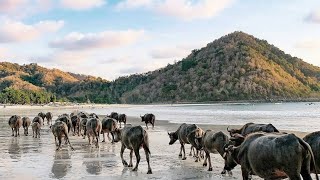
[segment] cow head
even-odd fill
[[[121,141],[121,129],[117,128],[112,132],[111,132],[114,136],[114,142],[118,142]]]
[[[141,116],[140,117],[142,120],[143,123],[145,121],[144,116],[139,115]]]
[[[178,136],[176,132],[173,132],[169,133],[168,131],[168,135],[170,139],[169,145],[170,145],[174,144],[178,139]]]
[[[232,145],[230,145],[226,144],[224,147],[224,152],[223,157],[225,161],[225,164],[224,169],[221,173],[221,174],[225,174],[227,170],[229,172],[240,163],[237,163],[238,148]]]
[[[240,133],[240,130],[236,129],[229,129],[229,125],[227,128],[228,133],[229,131],[230,136],[232,136],[236,133]]]
[[[233,145],[238,146],[242,144],[242,143],[245,139],[246,138],[242,135],[238,133],[234,133],[232,137],[230,137],[230,141],[231,141]]]

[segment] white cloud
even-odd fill
[[[60,39],[55,40],[49,43],[49,46],[53,48],[57,48],[65,50],[84,50],[104,48],[112,48],[131,44],[135,42],[144,37],[144,33],[145,34],[143,30],[128,30],[126,31],[105,31],[97,33],[92,33],[84,34],[77,32],[73,32]]]
[[[0,43],[18,42],[25,41],[33,40],[46,33],[55,32],[59,30],[59,29],[63,27],[64,23],[63,21],[41,21],[35,24],[29,25],[22,22],[9,19],[5,18],[2,18],[2,24],[0,27]]]
[[[167,48],[161,48],[153,49],[150,54],[152,58],[159,59],[168,59],[166,58],[175,59],[179,59],[187,56],[191,51],[189,49],[178,47],[169,48],[165,47]]]
[[[0,3],[0,13],[7,13],[15,11],[20,7],[27,4],[28,2],[28,0],[1,0]]]
[[[309,14],[305,19],[307,22],[320,23],[320,10],[316,11],[314,11]]]
[[[126,9],[137,8],[145,6],[150,6],[152,4],[152,0],[124,0],[117,4],[117,8],[120,9]]]
[[[105,4],[105,0],[61,0],[61,3],[62,7],[71,9],[76,10],[84,10],[99,7]]]
[[[122,9],[129,9],[143,7],[151,10],[160,14],[161,14],[178,18],[185,20],[203,19],[207,19],[213,17],[222,11],[222,10],[231,5],[234,0],[173,0],[126,0],[121,2],[117,6],[117,8]]]

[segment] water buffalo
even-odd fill
[[[31,119],[30,121],[29,117],[23,117],[22,120],[22,124],[24,131],[25,136],[28,136],[28,129],[31,123]]]
[[[148,130],[148,124],[147,126],[148,123],[152,124],[152,128],[154,128],[155,119],[155,115],[151,114],[145,114],[144,116],[140,116],[142,120],[143,123],[144,121]]]
[[[78,134],[76,135],[80,136],[80,117],[78,115],[74,115],[71,117],[71,121],[73,129],[73,135],[74,135]]]
[[[47,123],[49,126],[50,122],[52,126],[52,122],[53,114],[51,112],[47,112],[45,115],[45,116],[47,120]]]
[[[68,142],[72,150],[74,150],[69,140],[68,135],[68,128],[66,123],[62,121],[55,121],[55,122],[51,127],[52,132],[55,138],[55,142],[57,149],[55,150],[59,150],[61,147],[62,137],[65,137],[66,142]],[[58,142],[60,143],[57,143],[57,139],[58,137]]]
[[[38,116],[37,116],[35,117],[34,118],[32,122],[32,123],[37,122],[40,124],[41,127],[43,125],[43,121],[42,117]]]
[[[119,114],[118,119],[119,125],[120,123],[120,129],[121,127],[121,122],[125,123],[123,124],[126,125],[127,117],[125,114]]]
[[[109,118],[104,118],[101,122],[102,126],[102,130],[101,132],[103,135],[103,141],[101,142],[105,142],[105,133],[108,133],[108,136],[110,132],[112,136],[112,143],[114,143],[114,136],[113,132],[114,132],[116,128],[117,130],[117,123],[115,119]],[[110,138],[109,139],[110,141]]]
[[[119,116],[117,112],[113,112],[109,115],[106,116],[117,120],[118,121]]]
[[[196,158],[195,162],[197,162],[201,160],[199,154],[201,151],[202,147],[198,146],[198,140],[204,135],[204,131],[200,128],[198,126],[198,128],[192,131],[187,135],[187,139],[188,141],[191,145],[191,150],[189,155],[191,155],[192,150],[196,149],[196,153],[194,153],[194,157]]]
[[[35,138],[40,138],[40,134],[41,124],[38,122],[33,122],[31,126],[32,126],[33,136]]]
[[[20,116],[14,115],[15,116],[11,116],[9,119],[8,123],[12,130],[12,136],[15,136],[15,137],[20,136],[19,131],[19,129],[22,125],[22,120]],[[15,131],[15,135],[14,134]]]
[[[70,118],[68,114],[61,114],[63,115],[59,115],[57,120],[55,121],[60,121],[65,122],[68,128],[68,133],[69,133],[72,127],[72,123]]]
[[[242,175],[243,179],[248,180],[250,175],[257,175],[262,178],[267,179],[277,179],[288,178],[292,180],[300,180],[300,173],[304,179],[311,180],[310,169],[310,162],[314,163],[314,156],[310,146],[304,141],[293,134],[265,133],[259,132],[248,135],[240,146],[236,147],[232,145],[225,149],[226,151],[226,158],[230,158],[229,162],[235,161],[237,163],[241,165]],[[234,166],[230,165],[229,168],[234,168]],[[316,173],[317,180],[319,179]]]
[[[85,139],[86,134],[86,130],[87,118],[82,118],[80,122],[80,134],[82,129],[83,130],[83,134],[81,135],[83,135],[83,139]]]
[[[262,131],[263,132],[280,132],[271,124],[262,124],[248,123],[239,129],[231,129],[227,128],[227,129],[230,134],[230,136],[232,136],[236,133],[241,134],[243,136],[245,136],[251,133],[256,132]]]
[[[76,114],[81,118],[89,118],[89,117],[88,113],[81,111]]]
[[[89,143],[90,146],[91,144],[91,138],[92,136],[92,141],[93,141],[95,137],[96,139],[96,146],[98,149],[99,145],[99,134],[101,133],[102,125],[100,120],[96,118],[91,118],[90,120],[89,118],[86,124],[86,133],[88,137]]]
[[[302,139],[307,142],[310,146],[313,152],[315,160],[315,166],[312,164],[311,163],[310,169],[312,173],[315,173],[315,169],[319,174],[320,170],[320,138],[320,131],[319,131],[308,134]]]
[[[43,120],[43,124],[40,125],[44,125],[44,121],[46,117],[46,114],[42,112],[41,112],[37,114],[39,115],[38,116],[42,118]]]
[[[97,115],[98,114],[93,113],[89,114],[89,118],[95,118],[99,119],[99,116]]]
[[[173,144],[179,139],[181,145],[180,150],[179,156],[182,156],[182,150],[184,154],[184,155],[182,159],[183,160],[187,159],[186,158],[185,149],[184,145],[186,144],[190,144],[188,137],[189,134],[199,128],[198,127],[198,126],[194,124],[188,124],[184,123],[174,132],[168,133],[170,140],[169,145],[171,145]]]
[[[225,165],[223,170],[220,174],[225,174],[227,170],[230,175],[231,173],[231,168],[227,165],[231,164],[233,168],[236,164],[234,161],[228,162],[224,155],[225,153],[225,147],[229,145],[229,138],[227,135],[220,131],[219,132],[215,132],[211,130],[208,130],[203,134],[196,133],[196,138],[199,140],[197,141],[196,142],[199,150],[202,147],[206,155],[204,161],[203,166],[207,166],[207,159],[209,162],[209,167],[208,171],[212,171],[212,167],[210,153],[214,153],[218,152],[225,160]]]
[[[139,149],[142,147],[144,150],[146,155],[146,159],[148,164],[148,170],[147,174],[152,174],[152,172],[149,161],[150,155],[148,135],[146,131],[140,126],[131,126],[127,125],[122,129],[116,129],[115,132],[115,142],[121,141],[121,148],[120,155],[124,166],[133,167],[132,159],[132,155],[134,151],[136,158],[136,166],[131,170],[133,171],[137,171],[139,162],[140,162],[140,158]],[[128,166],[127,162],[123,159],[123,153],[126,148],[130,150],[130,161]]]

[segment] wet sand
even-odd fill
[[[154,129],[149,128],[147,131],[149,135],[151,156],[150,161],[153,174],[147,176],[147,166],[144,151],[140,150],[141,159],[138,172],[132,172],[130,168],[123,167],[120,156],[120,143],[111,144],[107,139],[105,143],[100,143],[100,148],[95,148],[94,145],[89,146],[87,140],[77,136],[70,135],[70,140],[76,151],[72,151],[66,144],[60,151],[55,151],[54,137],[46,124],[41,131],[41,139],[36,139],[32,138],[31,128],[29,128],[29,136],[24,136],[22,127],[20,130],[20,137],[11,137],[11,130],[6,122],[9,114],[3,115],[4,116],[0,116],[0,179],[227,179],[241,179],[241,171],[238,165],[233,171],[233,176],[225,175],[220,174],[224,164],[221,156],[217,154],[211,154],[213,171],[207,171],[208,167],[203,167],[201,162],[195,162],[193,157],[187,156],[187,160],[182,160],[178,156],[180,146],[178,142],[170,146],[168,145],[169,139],[167,135],[167,131],[175,131],[179,126],[179,124],[173,124],[166,121],[156,121],[156,125]],[[226,133],[226,126],[204,125],[198,125],[204,129],[212,129],[216,131],[223,131]],[[138,117],[128,117],[128,123],[135,125],[142,125],[145,129],[145,124],[141,122]],[[18,115],[31,114],[36,114],[31,109]],[[127,161],[129,160],[129,150],[126,150],[124,156]],[[186,145],[186,153],[189,154],[190,150],[190,145]],[[300,137],[305,134],[296,132]],[[260,179],[254,175],[253,179]],[[135,156],[132,163],[135,165]],[[71,110],[63,109],[66,111],[71,112]],[[102,136],[100,136],[100,141],[102,140]]]

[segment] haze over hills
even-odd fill
[[[233,32],[210,43],[204,48],[193,50],[189,56],[176,63],[154,71],[119,78],[111,82],[95,77],[64,72],[57,69],[49,69],[33,64],[23,66],[6,62],[0,64],[0,88],[1,92],[0,101],[6,98],[6,102],[15,102],[9,101],[5,91],[9,89],[35,91],[47,91],[53,93],[59,99],[81,102],[86,102],[89,98],[90,102],[105,103],[155,103],[178,102],[196,102],[242,100],[297,100],[305,98],[320,98],[320,68],[307,63],[300,59],[286,54],[275,46],[268,44],[266,40],[261,40],[242,32]]]

